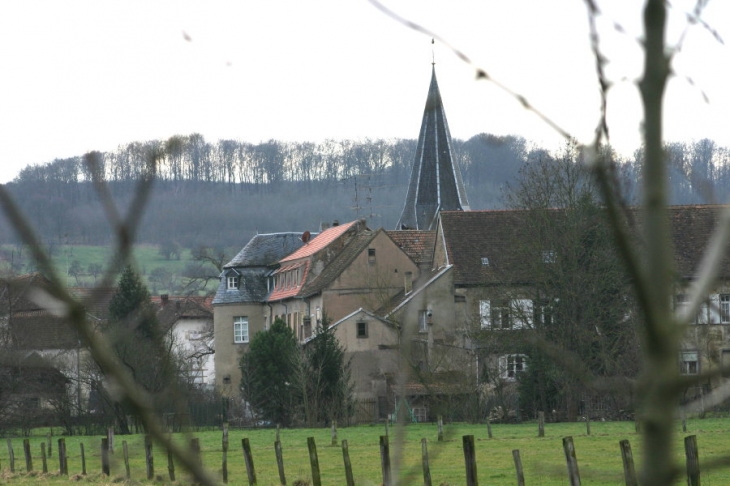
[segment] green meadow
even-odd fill
[[[434,485],[465,485],[465,474],[462,435],[474,435],[475,439],[479,485],[515,485],[516,479],[512,450],[519,449],[527,485],[547,486],[568,484],[562,437],[573,436],[582,485],[623,485],[623,469],[619,446],[620,440],[629,439],[638,471],[641,464],[641,437],[635,432],[633,422],[591,422],[591,435],[587,435],[585,423],[546,424],[545,438],[538,438],[536,423],[492,425],[493,438],[489,440],[486,425],[445,424],[443,441],[437,441],[437,427],[433,424],[421,424],[390,428],[391,464],[399,466],[400,484],[423,484],[421,460],[421,438],[427,438],[431,476]],[[101,474],[100,437],[66,437],[69,478],[58,475],[57,437],[53,437],[53,454],[48,460],[49,474],[41,474],[40,444],[47,439],[39,435],[30,438],[34,472],[26,472],[21,438],[12,439],[15,456],[15,473],[9,472],[9,453],[0,454],[0,484],[55,484],[69,480],[102,484],[125,482],[125,468],[122,458],[122,442],[126,440],[130,456],[131,484],[169,483],[167,455],[158,445],[154,447],[155,480],[147,482],[142,435],[116,436],[110,478]],[[347,440],[355,481],[359,485],[376,485],[382,482],[378,437],[385,434],[384,425],[338,428],[338,446],[332,446],[330,429],[284,429],[280,430],[287,484],[294,484],[298,480],[311,484],[311,471],[306,438],[314,436],[323,485],[343,485],[345,480],[341,441]],[[250,440],[258,485],[280,485],[274,449],[276,429],[231,429],[229,436],[228,469],[229,484],[241,485],[248,484],[241,443],[244,437]],[[701,464],[730,454],[730,419],[688,420],[686,434],[677,426],[676,453],[679,463],[684,465],[683,437],[696,434]],[[222,478],[222,431],[207,431],[188,434],[174,434],[174,438],[185,444],[194,436],[200,440],[202,461],[218,478]],[[705,465],[702,469],[702,484],[719,485],[730,484],[730,468],[711,468]],[[189,477],[176,466],[176,483],[189,483]],[[84,443],[87,475],[82,475],[80,443]],[[677,484],[686,482],[682,476]]]

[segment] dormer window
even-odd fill
[[[227,277],[227,289],[230,290],[235,290],[239,288],[240,278],[239,276],[235,275],[231,275]]]
[[[481,265],[484,266],[489,266],[489,258],[487,257],[481,257]]]

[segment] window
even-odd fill
[[[422,423],[427,421],[428,417],[428,409],[423,406],[419,407],[417,406],[412,408],[413,414],[413,418],[414,418],[416,422]]]
[[[369,264],[375,264],[376,262],[376,249],[372,248],[369,248],[368,251],[368,260]]]
[[[522,354],[511,354],[509,355],[504,355],[499,357],[499,365],[500,377],[505,380],[514,381],[520,373],[527,369],[526,356]]]
[[[720,305],[719,309],[720,317],[720,322],[724,324],[730,323],[730,294],[720,294],[719,299]]]
[[[532,327],[534,314],[532,300],[526,299],[514,299],[510,300],[496,300],[490,301],[484,300],[480,301],[480,321],[482,329],[523,329]]]
[[[680,354],[680,373],[684,375],[693,375],[699,372],[698,351],[681,351]]]
[[[230,290],[238,289],[239,287],[239,276],[235,275],[233,275],[227,277],[227,289]]]
[[[428,331],[428,311],[426,310],[420,310],[419,312],[418,323],[418,332],[423,333],[429,332]]]
[[[356,323],[357,329],[357,338],[367,338],[368,336],[368,329],[367,322],[358,322]]]
[[[553,322],[553,318],[555,310],[554,307],[554,302],[547,300],[539,300],[534,302],[534,321],[536,325],[541,326],[550,326]]]
[[[489,258],[487,257],[481,257],[481,264],[484,266],[488,266],[489,264]]]
[[[464,295],[454,295],[454,302],[457,303],[465,303],[466,301],[466,296]]]
[[[551,263],[549,264],[555,263],[557,259],[557,255],[555,251],[553,250],[543,250],[542,255],[543,263]]]
[[[249,343],[249,334],[248,317],[234,317],[234,343]]]

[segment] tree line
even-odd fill
[[[199,133],[160,141],[134,142],[107,153],[94,152],[95,166],[87,164],[81,156],[25,167],[7,187],[48,246],[63,244],[110,245],[114,230],[109,226],[91,180],[95,176],[106,184],[117,205],[125,209],[133,197],[137,179],[147,174],[149,154],[156,153],[155,187],[136,238],[143,243],[160,244],[172,239],[187,249],[203,244],[215,247],[241,247],[253,234],[289,230],[316,231],[321,222],[344,221],[365,217],[371,227],[393,228],[402,210],[417,142],[405,139],[327,140],[319,143],[270,141],[254,144],[226,139],[211,144]],[[472,209],[497,209],[505,207],[504,190],[507,184],[516,180],[520,167],[560,157],[519,137],[479,134],[467,140],[453,140],[453,155],[461,169]],[[730,192],[730,150],[706,139],[691,143],[671,143],[664,146],[669,170],[671,200],[672,204],[691,204],[721,200]],[[643,150],[639,150],[629,159],[611,155],[623,181],[630,202],[638,200]],[[5,220],[0,220],[0,243],[15,243],[16,238]]]

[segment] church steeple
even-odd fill
[[[461,174],[452,157],[450,134],[436,78],[434,66],[421,126],[416,153],[404,209],[395,229],[412,229],[425,230],[434,229],[438,212],[442,210],[469,210],[468,203]]]

